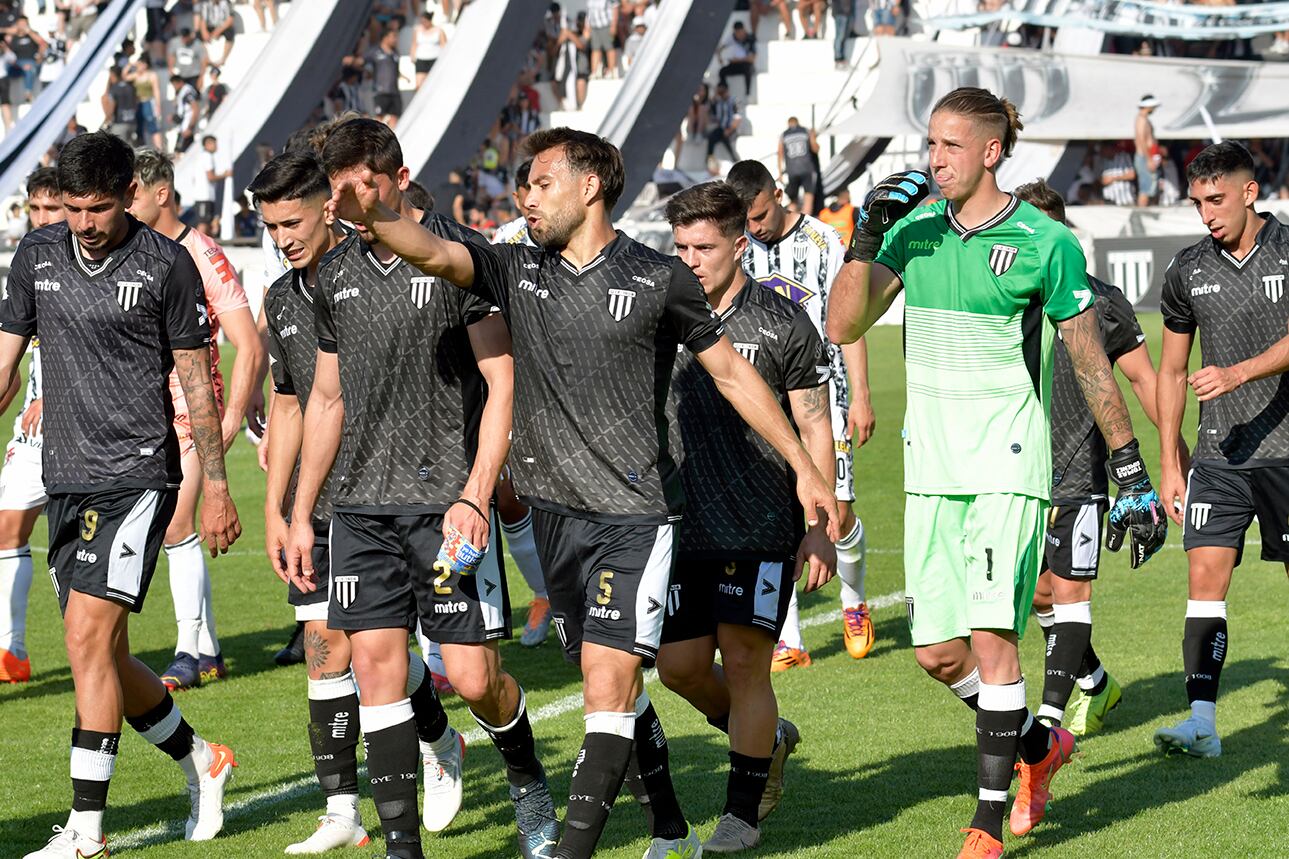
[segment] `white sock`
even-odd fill
[[[1096,687],[1101,681],[1105,674],[1103,665],[1099,665],[1089,676],[1077,678],[1076,682],[1080,689],[1085,691],[1089,691]]]
[[[81,811],[71,810],[66,828],[76,832],[81,835],[97,841],[103,841],[102,828],[103,810],[91,811]]]
[[[175,654],[184,653],[196,657],[199,652],[199,637],[201,625],[203,589],[202,580],[205,564],[198,535],[193,534],[179,543],[164,545],[169,567],[169,579],[178,631]]]
[[[1055,613],[1054,607],[1045,613],[1037,611],[1034,612],[1035,618],[1045,633],[1049,631],[1055,622]]]
[[[969,674],[955,683],[950,685],[950,690],[958,697],[964,700],[979,693],[981,684],[978,668],[974,668]]]
[[[359,798],[357,794],[337,794],[326,797],[326,814],[357,822],[360,821],[358,806]]]
[[[420,648],[424,663],[433,673],[442,676],[446,676],[446,669],[442,659],[441,650],[438,643],[429,639],[421,630],[420,625],[417,624],[415,634]]]
[[[33,565],[29,546],[25,545],[15,549],[0,550],[0,649],[8,650],[20,659],[26,658],[25,639],[26,619],[28,600],[33,574]]]
[[[194,735],[191,752],[178,762],[190,785],[197,785],[199,778],[199,773],[208,769],[212,762],[212,756],[208,745],[204,739],[199,736]]]
[[[1211,701],[1205,701],[1198,700],[1191,702],[1192,718],[1199,722],[1207,728],[1210,733],[1216,733],[1215,721],[1216,703]]]
[[[865,601],[866,553],[866,541],[862,523],[857,517],[852,531],[835,544],[838,562],[837,570],[841,585],[841,600],[843,609],[855,609]]]
[[[201,617],[201,623],[199,632],[198,653],[210,656],[217,656],[221,653],[219,643],[216,635],[212,596],[212,581],[203,553],[201,568],[202,590]],[[199,555],[202,547],[198,544]]]
[[[502,523],[502,530],[505,536],[506,546],[525,580],[535,597],[548,598],[541,564],[537,551],[532,526],[532,516],[530,511],[520,522],[510,524]]]
[[[797,594],[794,586],[782,631],[779,639],[789,648],[804,649],[801,632]]]

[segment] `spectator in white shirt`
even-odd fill
[[[741,76],[745,83],[744,97],[750,96],[756,57],[756,44],[754,36],[741,21],[736,21],[731,34],[719,45],[717,54],[718,62],[723,64],[719,72],[720,84],[727,85],[729,76]]]
[[[643,43],[647,34],[647,25],[643,17],[636,17],[632,23],[632,32],[625,41],[623,52],[623,64],[625,69],[629,70]]]

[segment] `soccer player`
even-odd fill
[[[1289,381],[1289,301],[1284,290],[1289,229],[1274,217],[1255,211],[1259,191],[1250,154],[1240,144],[1228,141],[1206,147],[1187,167],[1188,194],[1210,235],[1178,253],[1166,271],[1161,299],[1164,327],[1158,398],[1163,500],[1173,521],[1184,525],[1183,545],[1189,562],[1189,593],[1182,650],[1190,716],[1175,726],[1158,729],[1154,738],[1160,750],[1202,757],[1217,757],[1221,751],[1215,716],[1220,673],[1230,645],[1225,600],[1233,572],[1242,560],[1244,535],[1256,514],[1260,524],[1263,560],[1284,562],[1289,572]],[[1199,432],[1191,462],[1176,441],[1185,408],[1185,390],[1188,382],[1201,405]],[[1196,331],[1202,331],[1202,369],[1188,376],[1188,363]]]
[[[1051,413],[1053,475],[1051,509],[1048,517],[1043,571],[1038,579],[1034,600],[1035,615],[1047,637],[1045,676],[1042,702],[1036,717],[1050,726],[1062,724],[1076,679],[1082,692],[1071,707],[1067,728],[1077,737],[1100,730],[1107,713],[1119,704],[1122,694],[1119,684],[1105,671],[1092,645],[1091,591],[1098,572],[1103,518],[1108,508],[1107,447],[1088,408],[1066,349],[1054,350]],[[1095,297],[1094,309],[1108,359],[1128,380],[1147,417],[1156,425],[1156,371],[1131,304],[1119,289],[1088,274],[1087,282]],[[1015,188],[1014,195],[1059,223],[1065,224],[1065,201],[1043,179]]]
[[[919,664],[976,710],[978,802],[960,857],[995,857],[1002,854],[1002,820],[1019,749],[1020,781],[1009,823],[1014,835],[1023,835],[1044,817],[1052,778],[1074,750],[1071,733],[1036,722],[1028,712],[1016,641],[1023,634],[1042,555],[1044,524],[1052,482],[1048,411],[1053,331],[1059,329],[1081,390],[1109,448],[1110,477],[1121,487],[1109,520],[1118,538],[1130,527],[1135,567],[1162,545],[1164,519],[1101,341],[1081,247],[1069,230],[996,186],[995,170],[1012,149],[1021,127],[1014,105],[982,89],[964,86],[941,98],[931,113],[928,134],[931,170],[945,200],[916,209],[930,188],[927,175],[917,170],[887,178],[868,195],[829,309],[828,333],[835,341],[851,342],[874,324],[904,290],[907,405],[905,424],[905,589],[912,640]]]
[[[807,213],[791,214],[782,204],[782,196],[768,170],[757,160],[744,160],[733,165],[727,178],[748,208],[747,245],[742,265],[755,280],[804,307],[822,336],[832,283],[842,264],[845,248],[835,230]],[[830,382],[831,416],[835,447],[835,491],[841,513],[840,531],[843,536],[837,543],[837,573],[840,578],[844,643],[851,658],[862,659],[870,652],[876,638],[865,596],[865,537],[862,523],[854,513],[853,442],[861,446],[872,436],[874,420],[868,386],[866,344],[862,339],[840,347],[828,344],[833,373]],[[779,644],[775,647],[774,671],[781,671],[812,664],[802,639],[795,587]]]
[[[830,580],[836,560],[835,549],[818,523],[807,534],[787,461],[749,429],[690,352],[676,359],[672,387],[673,421],[684,456],[681,468],[687,511],[668,599],[657,666],[663,683],[692,703],[713,725],[730,736],[730,767],[725,808],[713,834],[703,845],[704,852],[729,853],[755,847],[760,841],[759,821],[769,814],[781,794],[783,761],[799,739],[795,725],[779,717],[769,668],[794,581],[808,568],[807,591]],[[747,210],[732,187],[720,181],[699,184],[674,196],[665,207],[680,258],[694,271],[738,352],[758,370],[792,420],[817,468],[824,472],[833,466],[833,441],[828,392],[831,369],[826,349],[808,314],[798,305],[752,282],[742,268]],[[713,662],[719,646],[722,665]],[[766,789],[773,775],[778,783]]]
[[[516,374],[512,463],[521,501],[533,508],[534,527],[557,630],[569,658],[582,667],[587,732],[573,770],[564,830],[556,855],[565,859],[591,856],[634,754],[653,814],[652,841],[645,859],[697,855],[701,847],[673,792],[663,730],[643,689],[642,665],[656,658],[683,497],[670,447],[664,407],[675,355],[681,344],[693,352],[743,418],[788,460],[797,474],[797,496],[813,522],[827,520],[830,538],[836,538],[836,503],[765,382],[733,348],[694,276],[680,260],[656,252],[613,230],[609,215],[624,186],[623,164],[617,147],[590,133],[561,128],[536,132],[527,143],[533,161],[524,209],[537,248],[447,241],[381,201],[380,178],[368,169],[333,177],[332,215],[364,224],[387,246],[422,270],[483,296],[503,308],[514,340]]]
[[[31,679],[31,666],[25,640],[27,604],[33,576],[33,566],[29,541],[36,522],[47,501],[41,463],[43,405],[38,338],[32,338],[28,380],[22,410],[14,421],[14,436],[6,449],[3,468],[0,472],[0,682],[21,683]],[[34,171],[27,179],[28,207],[30,226],[34,230],[65,220],[55,168],[41,167]],[[7,409],[20,387],[16,379],[0,402],[0,410]]]
[[[187,778],[191,807],[184,831],[188,840],[209,840],[222,829],[224,787],[235,764],[232,750],[196,736],[157,677],[129,651],[128,617],[142,608],[180,480],[178,443],[172,427],[166,376],[177,365],[191,409],[193,432],[208,489],[201,512],[202,534],[212,553],[227,551],[241,531],[227,487],[218,418],[209,369],[209,331],[201,279],[185,249],[126,214],[133,192],[133,153],[126,142],[97,131],[71,140],[62,150],[56,171],[68,220],[26,235],[15,255],[0,313],[0,388],[7,388],[31,336],[41,336],[45,410],[43,460],[50,526],[49,567],[63,615],[76,701],[76,724],[71,737],[72,810],[66,825],[27,859],[97,859],[109,855],[102,821],[124,718],[143,737],[176,760]]]
[[[324,479],[334,470],[329,626],[349,634],[372,789],[389,856],[416,859],[423,857],[416,812],[417,727],[407,693],[406,635],[419,616],[423,634],[440,644],[448,678],[505,760],[523,855],[547,857],[559,834],[554,805],[536,749],[521,686],[501,668],[497,641],[510,635],[508,598],[493,518],[486,512],[509,445],[513,375],[509,336],[503,319],[488,302],[413,269],[362,223],[319,267],[316,313],[317,358],[309,404],[304,414],[300,472],[286,557],[297,588],[317,590],[312,518]],[[327,138],[321,157],[332,182],[359,169],[376,176],[384,205],[458,241],[486,241],[443,217],[412,209],[401,196],[410,178],[394,131],[374,119],[356,119],[335,128]],[[439,706],[432,725],[422,724],[426,778],[425,828],[444,830],[460,808],[463,741]],[[462,537],[485,554],[473,575],[454,568],[451,555],[434,560],[446,542]]]
[[[493,235],[493,244],[523,244],[533,247],[537,247],[529,232],[527,219],[521,214],[518,218],[500,226]],[[515,171],[515,191],[511,194],[517,210],[522,213],[524,209],[523,202],[529,189],[529,176],[532,163],[531,159],[525,159]]]
[[[135,194],[129,212],[151,228],[184,246],[192,257],[202,278],[211,331],[210,358],[213,388],[221,416],[222,442],[226,451],[241,431],[242,418],[264,358],[262,342],[241,283],[219,244],[179,221],[175,199],[173,164],[166,155],[147,147],[136,152]],[[192,434],[190,413],[177,372],[171,371],[170,384],[183,476],[175,512],[163,538],[178,632],[174,658],[160,676],[171,691],[188,689],[224,678],[228,674],[216,636],[210,576],[195,527],[197,505],[202,491],[203,475]],[[226,403],[217,338],[221,327],[236,350]]]

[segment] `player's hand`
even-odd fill
[[[200,518],[201,530],[201,539],[207,546],[212,558],[227,552],[241,535],[241,528],[236,509],[228,490],[227,482],[207,479],[204,485]]]
[[[290,579],[287,572],[286,553],[288,547],[290,530],[289,525],[281,514],[274,511],[266,511],[265,518],[265,549],[275,574],[285,583],[289,583]]]
[[[823,586],[834,577],[837,565],[836,549],[822,528],[815,526],[808,530],[801,542],[797,551],[794,581],[800,581],[804,573],[806,577],[804,592],[809,593]]]
[[[849,407],[847,422],[847,437],[852,439],[855,447],[860,448],[870,440],[875,430],[875,416],[869,398],[865,397],[856,397]]]
[[[893,174],[883,179],[866,196],[859,210],[860,223],[852,235],[851,242],[845,257],[846,261],[872,262],[880,249],[885,233],[898,221],[916,208],[930,191],[930,177],[925,171],[911,170]]]
[[[324,206],[327,221],[330,225],[338,219],[356,223],[369,223],[375,220],[381,209],[385,208],[379,199],[379,191],[374,174],[369,168],[360,166],[340,173],[332,178],[332,197]]]
[[[1161,481],[1160,491],[1161,501],[1168,516],[1177,526],[1183,526],[1183,522],[1186,492],[1186,482],[1183,476],[1185,472],[1169,468],[1164,470]]]
[[[268,441],[268,430],[266,425],[263,432],[260,436],[260,440],[256,447],[257,462],[262,472],[268,473],[269,446]]]
[[[1111,454],[1108,463],[1111,480],[1120,488],[1110,513],[1106,541],[1107,550],[1118,552],[1122,547],[1125,535],[1130,535],[1130,565],[1134,570],[1145,564],[1164,544],[1167,534],[1167,518],[1163,503],[1152,485],[1139,449],[1138,441],[1134,439]]]
[[[23,413],[21,421],[21,428],[23,433],[28,436],[35,436],[40,430],[43,418],[43,398],[35,398]]]
[[[450,506],[444,516],[443,531],[444,539],[446,539],[450,530],[454,528],[473,546],[481,551],[487,548],[490,535],[490,523],[486,516],[489,510],[489,500],[477,497],[463,496],[468,501],[484,513],[482,515],[469,505],[464,503],[455,503]]]
[[[234,441],[241,432],[241,427],[242,415],[236,415],[226,414],[221,422],[221,433],[223,450],[226,454]]]
[[[829,540],[834,542],[840,538],[839,524],[840,520],[835,494],[835,486],[823,479],[818,470],[811,464],[808,468],[797,472],[797,492],[799,502],[806,513],[808,525],[812,527],[819,525],[825,530]]]
[[[1200,402],[1204,402],[1233,391],[1240,387],[1244,380],[1236,369],[1216,366],[1206,366],[1189,377],[1188,381]]]
[[[305,517],[304,521],[297,519],[290,524],[285,552],[285,569],[287,582],[296,586],[301,592],[308,593],[317,591],[317,578],[313,563],[313,552],[314,536],[312,524]]]
[[[267,427],[267,418],[265,397],[262,388],[254,388],[251,392],[244,415],[249,432],[262,441]]]

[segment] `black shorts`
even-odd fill
[[[479,569],[472,575],[461,575],[435,566],[442,539],[443,514],[393,515],[337,512],[333,515],[330,539],[331,574],[328,628],[348,631],[387,628],[413,628],[419,616],[422,633],[438,643],[475,643],[511,637],[510,608],[500,548],[500,523],[494,511],[490,544]]]
[[[164,8],[156,8],[148,7],[146,11],[146,25],[145,42],[149,43],[162,42],[166,39],[164,32],[167,21],[167,14]]]
[[[818,175],[812,172],[807,174],[788,174],[788,179],[785,190],[785,196],[789,201],[796,202],[802,193],[815,193]]]
[[[762,630],[776,642],[785,620],[793,590],[793,561],[738,560],[733,562],[682,559],[677,563],[668,594],[662,640],[664,644],[690,640],[716,634],[718,624],[746,626]]]
[[[532,515],[534,536],[548,591],[554,623],[569,662],[579,663],[582,641],[586,641],[641,656],[646,666],[653,665],[661,639],[664,610],[679,531],[675,524],[649,525],[605,524],[533,508]]]
[[[388,115],[396,116],[401,116],[403,109],[402,93],[398,92],[391,93],[376,93],[374,96],[375,113],[379,116]]]
[[[1183,536],[1184,550],[1205,547],[1227,547],[1237,549],[1236,566],[1241,562],[1245,535],[1255,516],[1258,520],[1262,544],[1261,560],[1289,563],[1289,466],[1272,466],[1242,469],[1215,467],[1199,463],[1192,468],[1188,481]]]
[[[1091,581],[1097,578],[1099,564],[1103,519],[1108,507],[1108,501],[1098,500],[1080,504],[1054,506],[1050,509],[1045,537],[1045,568],[1062,579],[1078,581]]]
[[[46,509],[49,531],[48,566],[61,609],[65,612],[69,595],[74,590],[121,604],[136,613],[141,611],[162,545],[165,532],[176,506],[178,489],[104,488],[90,493],[51,494]]]
[[[288,585],[288,604],[297,609],[297,620],[318,620],[326,618],[326,608],[329,598],[330,575],[329,524],[314,522],[314,542],[311,554],[316,578],[317,590],[309,592],[301,591],[292,583]],[[299,611],[308,607],[318,607],[313,611]]]
[[[428,74],[437,60],[431,59],[417,59],[415,62],[415,72],[419,74]]]

